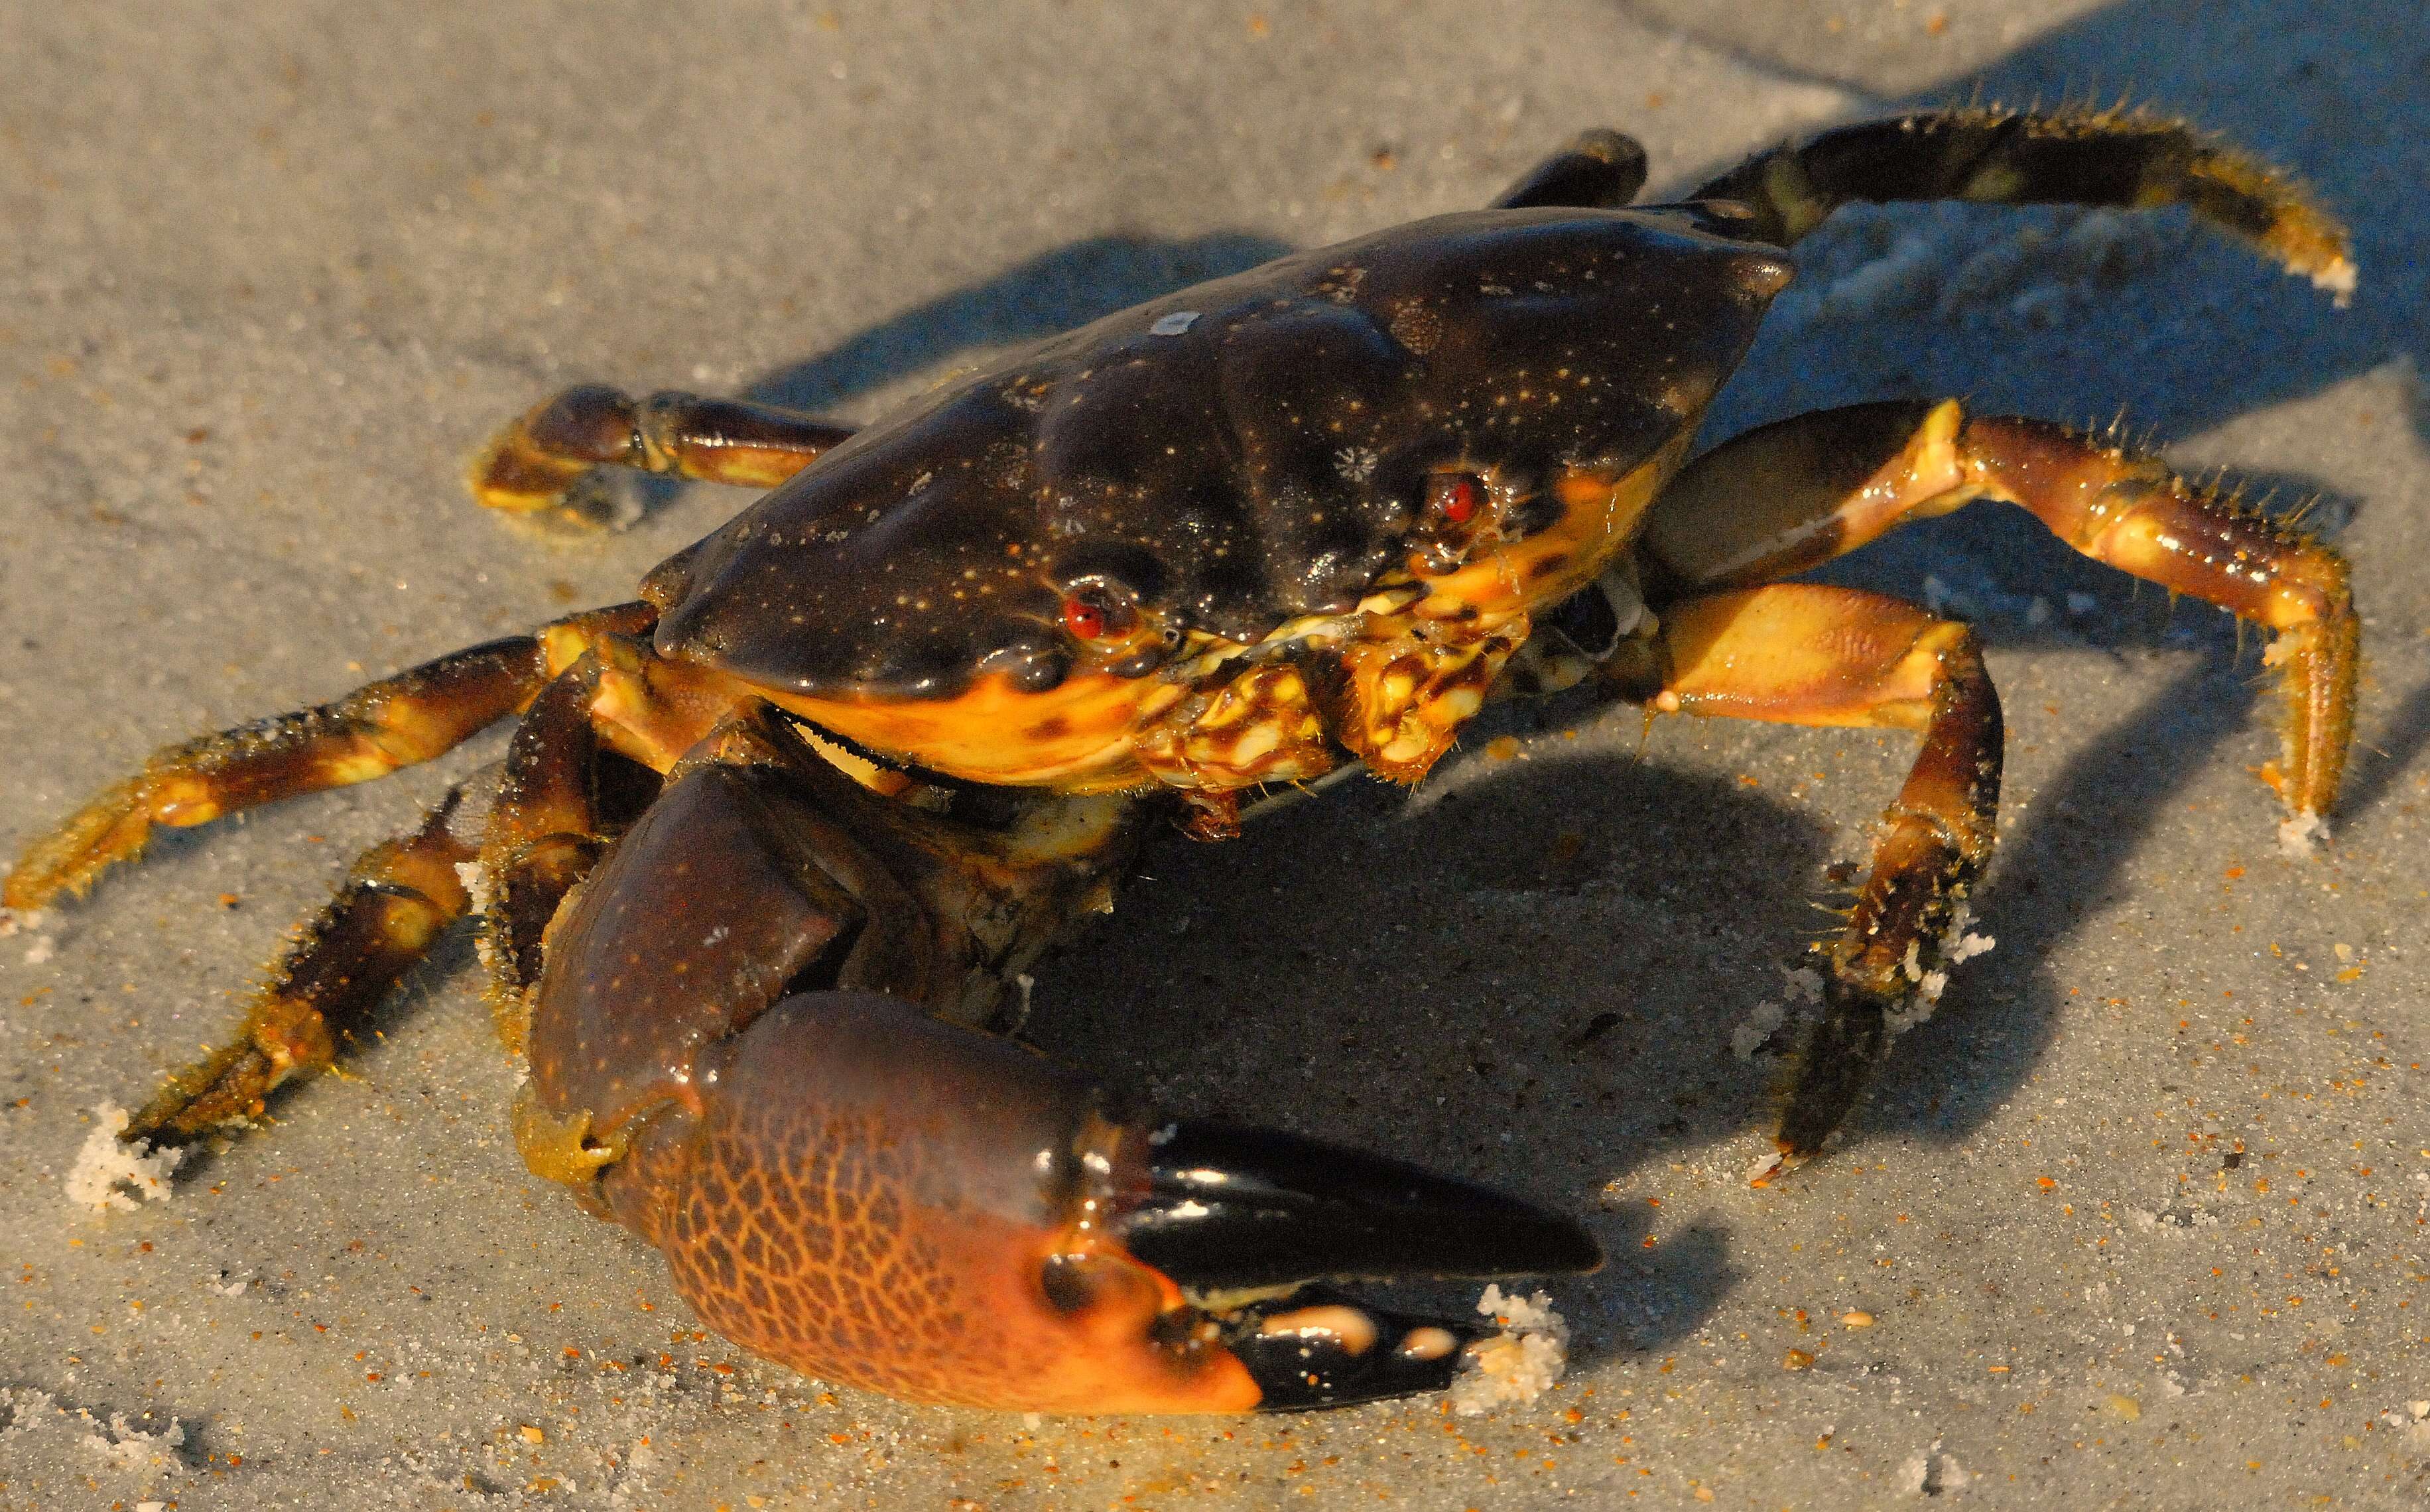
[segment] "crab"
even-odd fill
[[[2022,507],[2084,556],[2266,626],[2286,689],[2284,756],[2269,769],[2297,840],[2322,831],[2350,743],[2359,635],[2344,562],[2330,549],[2095,436],[1932,402],[1868,404],[1786,419],[1694,455],[1699,421],[1793,271],[1787,250],[1846,201],[2180,203],[2341,298],[2355,278],[2343,230],[2279,175],[2174,124],[2137,115],[1961,110],[1852,125],[1762,153],[1676,204],[1633,208],[1646,157],[1617,132],[1587,132],[1483,209],[1401,225],[1171,294],[1007,357],[857,431],[745,401],[572,388],[508,426],[473,467],[481,504],[519,513],[575,514],[599,468],[633,468],[771,491],[642,579],[637,599],[438,658],[323,706],[168,748],[32,845],[5,885],[8,906],[40,908],[142,850],[147,832],[391,773],[514,716],[505,758],[358,863],[333,901],[287,950],[223,1049],[168,1081],[124,1137],[176,1143],[260,1118],[275,1088],[323,1069],[444,928],[475,911],[499,1037],[529,1067],[511,1121],[528,1167],[662,1250],[681,1295],[735,1343],[807,1373],[920,1400],[1030,1410],[1148,1412],[1301,1408],[1442,1388],[1481,1346],[1477,1325],[1397,1311],[1325,1285],[1335,1279],[1584,1272],[1601,1257],[1583,1225],[1540,1205],[1315,1138],[1163,1114],[1013,1039],[1031,963],[1114,895],[1140,845],[1170,826],[1219,839],[1275,795],[1352,771],[1415,784],[1490,700],[1573,690],[1652,712],[1915,730],[1922,741],[1822,977],[1776,1138],[1785,1158],[1810,1156],[1847,1118],[1872,1067],[1971,950],[1968,897],[1992,849],[2003,740],[1999,701],[1971,629],[1886,595],[1794,579],[1902,523],[1989,498]]]

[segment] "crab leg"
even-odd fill
[[[81,896],[107,867],[140,856],[155,824],[191,827],[272,801],[370,780],[435,757],[529,702],[556,666],[600,634],[646,628],[657,611],[644,603],[586,612],[550,625],[536,636],[505,639],[460,650],[363,687],[330,704],[276,716],[165,748],[149,758],[139,774],[102,791],[51,833],[31,842],[0,891],[0,901],[14,908],[41,908],[62,892]]]
[[[1823,1014],[1806,1047],[1778,1138],[1785,1155],[1806,1156],[1845,1119],[1870,1070],[1897,1032],[1928,1014],[1964,932],[1966,896],[1992,849],[2004,740],[2000,706],[1971,630],[1884,595],[1822,585],[1788,584],[1691,599],[1667,607],[1649,651],[1652,675],[1637,692],[1654,710],[1814,725],[1906,727],[1922,731],[1922,748],[1875,841],[1872,869],[1830,955],[1823,985]]]
[[[531,637],[516,637],[459,651],[366,686],[331,704],[275,717],[162,749],[148,760],[141,773],[103,791],[54,831],[31,844],[6,883],[5,901],[11,907],[39,908],[62,892],[80,896],[108,866],[141,855],[153,825],[191,826],[280,798],[366,781],[439,755],[526,702],[542,681],[541,645]]]
[[[455,869],[475,854],[471,839],[458,830],[460,789],[452,789],[414,832],[374,847],[357,861],[336,895],[284,952],[252,999],[238,1037],[205,1059],[169,1078],[123,1133],[122,1138],[189,1139],[221,1126],[246,1122],[261,1114],[266,1095],[288,1080],[313,1074],[333,1063],[341,1039],[363,1028],[371,1013],[427,952],[439,934],[465,913],[469,899]]]
[[[477,456],[469,474],[472,490],[482,506],[512,512],[531,512],[558,507],[578,479],[595,466],[618,467],[763,490],[782,482],[849,436],[852,430],[774,406],[661,390],[639,401],[605,385],[574,386],[538,406],[499,434]]]
[[[524,1051],[529,991],[541,975],[542,934],[566,894],[587,875],[605,847],[594,794],[598,742],[589,711],[600,679],[596,654],[587,652],[536,697],[516,727],[483,832],[480,864],[490,895],[483,900],[481,955],[491,973],[490,1005],[501,1040],[511,1054]]]
[[[877,799],[825,765],[764,708],[742,708],[671,773],[666,791],[603,861],[554,927],[529,1033],[532,1077],[515,1118],[526,1163],[662,1249],[676,1285],[708,1325],[746,1347],[806,1372],[917,1399],[1039,1411],[1219,1411],[1317,1405],[1443,1387],[1474,1325],[1410,1317],[1335,1297],[1295,1306],[1276,1299],[1315,1275],[1508,1272],[1590,1268],[1594,1243],[1565,1218],[1412,1168],[1286,1135],[1143,1118],[1105,1088],[1009,1042],[938,1017],[974,1018],[973,979],[995,983],[1100,893],[1143,827],[1130,800],[1024,794],[1029,819],[963,821]]]
[[[1754,210],[1754,221],[1736,234],[1782,246],[1792,244],[1846,202],[1963,200],[1994,204],[2050,203],[2141,208],[2180,203],[2341,298],[2353,290],[2355,274],[2344,228],[2309,201],[2288,176],[2179,123],[2123,110],[2035,114],[1990,108],[1925,111],[1839,127],[1762,153],[1691,192],[1688,200],[1733,200]]]
[[[1636,140],[1615,130],[1597,128],[1580,133],[1569,145],[1534,167],[1491,202],[1493,208],[1513,208],[1542,206],[1618,208],[1626,206],[1642,187],[1649,168],[1646,151]]]
[[[2285,758],[2271,777],[2290,811],[2291,837],[2308,840],[2335,803],[2351,739],[2360,636],[2344,561],[2334,550],[2291,528],[2176,477],[2163,464],[2044,421],[1966,417],[1956,402],[1861,405],[1792,418],[1737,438],[1693,462],[1651,508],[1638,553],[1652,589],[1698,591],[1778,579],[1855,549],[1906,521],[1946,513],[1980,497],[2016,504],[2035,515],[2059,539],[2083,555],[2269,627],[2278,635],[2266,658],[2280,669],[2288,691]]]

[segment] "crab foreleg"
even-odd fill
[[[459,651],[367,686],[331,704],[273,718],[163,749],[149,759],[141,773],[101,792],[57,829],[30,845],[6,883],[5,902],[14,908],[40,908],[59,893],[82,894],[105,868],[141,854],[153,825],[195,825],[276,799],[364,781],[437,756],[525,703],[544,680],[542,646],[533,638],[517,637]]]
[[[246,1122],[261,1113],[266,1095],[285,1082],[316,1072],[332,1064],[341,1040],[357,1032],[447,926],[462,916],[469,902],[456,869],[474,855],[474,841],[458,830],[459,790],[451,790],[413,833],[377,845],[358,859],[336,895],[288,947],[248,1005],[242,1028],[231,1042],[169,1079],[124,1131],[122,1138],[188,1139],[221,1126]]]
[[[2047,203],[2140,208],[2178,204],[2252,243],[2282,266],[2343,298],[2356,280],[2346,231],[2284,174],[2179,123],[2131,111],[2022,113],[1992,108],[1921,112],[1839,127],[1759,154],[1686,196],[1691,200],[1732,200],[1749,207],[1756,218],[1739,234],[1777,245],[1792,244],[1846,202],[1962,200],[1995,204]]]
[[[520,513],[558,507],[583,475],[598,465],[625,468],[697,480],[764,489],[780,484],[847,437],[851,430],[780,407],[662,390],[638,401],[608,386],[574,387],[541,404],[504,430],[475,457],[469,477],[474,493],[484,507]]]
[[[764,709],[741,708],[679,763],[660,798],[608,855],[553,929],[530,1032],[532,1077],[515,1122],[526,1162],[664,1250],[676,1286],[708,1324],[747,1348],[809,1373],[914,1398],[1032,1410],[1206,1411],[1320,1404],[1442,1387],[1474,1330],[1334,1299],[1295,1308],[1274,1299],[1314,1274],[1496,1273],[1590,1267],[1593,1242],[1564,1218],[1410,1168],[1288,1136],[1147,1119],[1085,1078],[1007,1041],[938,1018],[970,1011],[968,974],[1035,942],[993,938],[1007,919],[1021,934],[1052,928],[1097,893],[1090,879],[1126,859],[1135,832],[1122,800],[1024,795],[1039,822],[966,822],[871,799]],[[927,866],[959,846],[963,868]]]
[[[1999,703],[1970,629],[1886,596],[1823,585],[1789,584],[1690,599],[1667,607],[1652,642],[1638,642],[1647,673],[1635,691],[1654,710],[1814,725],[1905,727],[1922,732],[1922,748],[1875,841],[1872,866],[1844,931],[1828,955],[1822,988],[1823,1014],[1808,1039],[1778,1138],[1785,1155],[1809,1155],[1842,1121],[1894,1033],[1928,1014],[1956,955],[1962,957],[1966,897],[1993,845],[2004,738]]]
[[[2173,475],[2162,463],[2045,421],[1965,417],[1957,402],[1872,404],[1798,416],[1736,438],[1691,464],[1652,507],[1638,554],[1651,580],[1697,592],[1780,578],[1856,548],[1908,520],[1946,513],[1980,497],[2020,505],[2082,555],[2269,627],[2278,635],[2266,658],[2280,670],[2288,690],[2285,758],[2272,777],[2291,813],[2292,839],[2307,840],[2335,803],[2352,735],[2360,630],[2342,557],[2297,530]]]

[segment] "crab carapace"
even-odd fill
[[[987,1031],[1005,1026],[1013,983],[1068,924],[1109,903],[1138,844],[1178,812],[1203,837],[1234,829],[1241,795],[1355,767],[1414,783],[1490,696],[1582,687],[1664,712],[1917,730],[1922,743],[1828,967],[1778,1138],[1786,1155],[1810,1155],[1845,1119],[1871,1066],[1942,980],[1992,839],[2003,738],[1999,704],[1968,627],[1879,594],[1785,579],[1907,522],[1986,497],[2022,507],[2086,556],[2266,626],[2288,690],[2285,757],[2270,771],[2302,839],[2332,807],[2351,732],[2358,623],[2334,552],[2100,440],[2039,421],[1970,416],[1954,402],[1868,404],[1785,420],[1690,457],[1699,421],[1793,271],[1786,248],[1851,199],[2183,205],[2340,296],[2354,281],[2343,231],[2279,176],[2174,125],[2139,117],[1960,110],[1847,126],[1762,154],[1677,204],[1633,208],[1644,155],[1617,133],[1589,132],[1485,209],[1403,225],[1175,293],[1016,354],[858,432],[745,402],[578,387],[531,410],[481,454],[474,488],[491,507],[567,511],[597,466],[636,468],[774,490],[646,577],[637,600],[431,661],[325,706],[170,748],[32,846],[6,887],[17,908],[81,891],[148,833],[423,761],[500,718],[520,719],[503,766],[374,852],[280,961],[226,1048],[169,1082],[126,1137],[175,1140],[253,1117],[279,1083],[321,1068],[444,927],[478,904],[500,1036],[531,1068],[513,1122],[529,1166],[658,1246],[703,1320],[746,1347],[810,1373],[924,1400],[1077,1412],[1301,1407],[1438,1388],[1479,1331],[1306,1286],[1328,1278],[1585,1271],[1600,1255],[1582,1225],[1536,1205],[1314,1139],[1166,1116]]]

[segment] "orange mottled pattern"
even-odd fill
[[[668,1104],[607,1177],[606,1193],[617,1216],[664,1251],[676,1286],[708,1326],[746,1348],[807,1374],[915,1400],[1002,1408],[1065,1411],[1236,1411],[1255,1405],[1260,1393],[1238,1360],[1212,1338],[1172,1284],[1090,1227],[1090,1204],[1042,1195],[1031,1140],[994,1138],[1050,1114],[1036,1085],[971,1093],[952,1071],[932,1083],[920,1067],[907,1074],[946,1098],[820,1096],[816,1081],[842,1077],[870,1043],[840,1044],[814,1022],[816,998],[772,1009],[707,1088],[697,1116]],[[813,1080],[778,1094],[768,1070],[815,1055]],[[907,1025],[907,1063],[959,1044]]]

